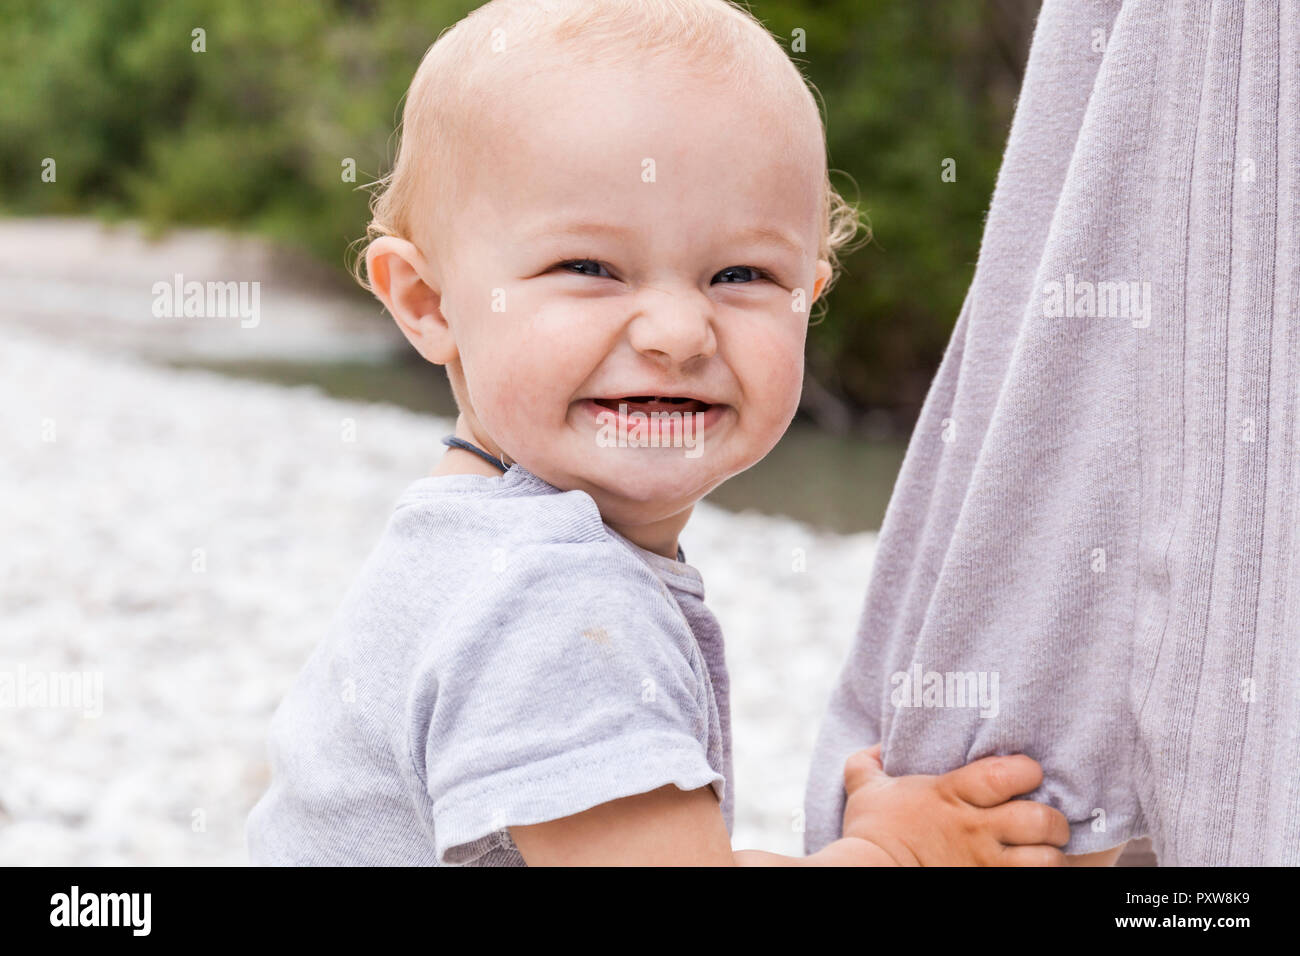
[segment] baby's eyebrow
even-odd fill
[[[555,237],[580,236],[595,234],[605,234],[620,238],[628,238],[634,235],[636,231],[629,227],[592,220],[575,220],[559,223],[547,222],[532,230],[527,231],[522,235],[525,241],[533,241]]]
[[[795,238],[784,231],[773,227],[759,226],[752,226],[737,232],[731,238],[740,242],[773,244],[785,247],[788,251],[800,255],[804,252],[803,246]]]
[[[524,233],[524,242],[560,237],[577,237],[602,234],[625,239],[634,237],[638,231],[630,227],[596,220],[583,219],[557,223],[547,223],[534,230]],[[780,229],[768,226],[755,225],[737,231],[728,237],[731,242],[764,243],[778,245],[795,254],[802,255],[805,249],[794,237]]]

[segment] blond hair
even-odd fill
[[[730,0],[491,0],[442,32],[425,54],[407,91],[393,170],[369,186],[371,220],[358,246],[381,236],[395,236],[419,244],[414,212],[421,210],[421,221],[442,221],[448,210],[458,207],[461,177],[452,173],[466,162],[456,151],[472,141],[471,128],[489,115],[492,90],[500,88],[503,68],[514,70],[518,81],[545,71],[538,58],[525,62],[482,54],[530,48],[562,53],[566,63],[611,64],[656,54],[735,86],[744,94],[756,93],[760,78],[769,92],[775,86],[795,98],[794,109],[809,110],[815,116],[825,158],[825,133],[813,88],[773,36],[748,9]],[[828,261],[833,270],[822,292],[829,291],[841,272],[840,255],[864,226],[857,208],[847,202],[832,185],[826,169],[822,199],[819,257]],[[352,274],[363,288],[374,291],[364,273],[364,247],[352,262]],[[431,205],[422,202],[430,186],[434,194]]]

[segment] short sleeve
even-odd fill
[[[412,706],[411,749],[422,761],[439,863],[465,863],[509,841],[505,828],[560,819],[609,801],[674,784],[684,791],[712,785],[721,802],[725,776],[708,762],[709,704],[706,669],[688,625],[668,591],[642,562],[617,542],[531,545],[512,551],[443,624],[431,647],[424,685],[414,689],[415,698],[432,693],[431,707]]]

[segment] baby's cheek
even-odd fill
[[[804,364],[802,342],[783,336],[774,336],[764,339],[756,339],[753,343],[754,372],[752,376],[753,388],[748,395],[751,406],[760,410],[760,417],[766,427],[781,430],[785,429],[797,410],[801,394]]]
[[[539,381],[536,370],[516,365],[503,365],[490,374],[490,421],[484,418],[485,426],[509,433],[512,439],[527,438],[528,430],[536,428],[544,404],[534,385]],[[506,435],[499,435],[498,439],[505,440]]]
[[[553,356],[540,342],[529,348],[512,342],[508,347],[499,348],[494,356],[493,367],[486,374],[491,384],[492,423],[484,422],[489,428],[494,423],[499,430],[507,432],[512,443],[537,441],[544,431],[561,423],[567,407],[563,385]]]

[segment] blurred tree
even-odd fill
[[[822,423],[855,419],[870,430],[906,431],[920,407],[972,277],[984,221],[1023,72],[1039,0],[931,0],[922,4],[893,0],[815,3],[763,3],[759,9],[773,34],[787,38],[797,25],[808,30],[807,72],[825,98],[831,167],[849,175],[832,177],[846,198],[858,200],[871,226],[874,241],[846,261],[846,273],[832,294],[826,321],[810,333],[808,359],[810,390],[818,393],[824,410],[829,396],[838,396],[868,416],[822,412]]]
[[[402,96],[423,53],[442,30],[479,4],[462,0],[337,0],[328,4],[287,0],[110,0],[5,0],[0,18],[0,212],[28,214],[95,213],[109,218],[138,217],[159,229],[174,223],[222,225],[255,231],[304,248],[344,270],[344,250],[365,229],[367,196],[357,189],[389,169]],[[751,9],[789,50],[794,29],[805,31],[807,52],[791,54],[819,90],[828,111],[828,144],[838,187],[866,211],[875,240],[850,257],[826,318],[809,337],[810,403],[825,424],[847,428],[863,418],[904,430],[918,410],[969,283],[1039,0],[751,0]],[[57,161],[57,184],[41,181],[44,158]],[[340,165],[349,157],[356,163],[356,184],[342,180]],[[940,178],[947,159],[955,162],[955,182]],[[202,30],[206,53],[193,52],[194,30]]]

